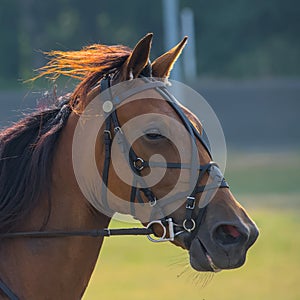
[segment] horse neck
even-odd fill
[[[46,295],[51,299],[80,299],[90,279],[102,245],[103,238],[77,237],[64,238],[23,238],[3,241],[0,248],[0,278],[22,299],[40,299]],[[110,219],[92,209],[81,193],[74,177],[72,166],[72,138],[77,119],[76,115],[71,114],[66,126],[62,132],[53,161],[53,177],[51,191],[51,213],[45,230],[86,230],[98,228],[104,228],[108,226]],[[41,199],[38,205],[24,225],[23,230],[38,230],[41,226],[45,212],[48,208],[47,199]]]

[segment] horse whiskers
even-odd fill
[[[188,261],[187,254],[185,253],[180,253],[182,254],[178,254],[178,255],[171,258],[170,257],[170,261],[169,266],[173,267],[178,266],[183,266],[188,265]]]
[[[202,288],[206,287],[212,280],[214,276],[214,273],[207,272],[205,273],[196,273],[194,278],[193,283],[196,285],[201,285]]]
[[[173,268],[179,266],[177,267],[182,267],[182,270],[177,274],[177,278],[185,277],[188,281],[192,283],[193,285],[198,286],[200,285],[203,288],[207,286],[212,280],[214,276],[214,273],[208,272],[204,272],[206,273],[196,271],[191,268],[188,262],[187,255],[186,253],[181,253],[176,256],[171,258],[172,262],[168,265]]]
[[[182,271],[177,275],[177,278],[179,278],[183,275],[188,271],[189,271],[190,268],[189,265],[186,265]]]
[[[214,276],[214,273],[207,272],[205,273],[200,272],[193,270],[187,263],[186,265],[182,271],[177,275],[177,278],[184,277],[186,277],[186,280],[196,286],[199,286],[200,284],[201,288],[202,288],[206,287],[212,280]]]
[[[188,253],[184,251],[181,252],[177,254],[172,256],[170,259],[184,258],[188,257]]]
[[[188,265],[189,264],[185,261],[174,261],[176,262],[169,263],[169,267],[178,267],[176,266],[180,267]]]

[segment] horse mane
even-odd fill
[[[70,96],[70,104],[73,109],[79,111],[84,107],[87,94],[99,81],[106,74],[117,71],[129,56],[132,52],[128,47],[120,45],[113,46],[109,46],[98,44],[95,44],[88,46],[79,51],[56,51],[44,52],[50,59],[46,65],[38,70],[39,74],[31,80],[34,80],[41,77],[47,77],[53,80],[55,80],[62,75],[76,79],[81,81]]]
[[[57,107],[48,108],[42,111],[37,111],[27,116],[12,126],[0,132],[0,232],[7,232],[15,229],[25,217],[29,215],[43,193],[48,193],[49,209],[48,216],[44,216],[46,224],[51,208],[51,182],[52,166],[55,149],[61,132],[65,125],[72,110],[77,105],[84,102],[89,91],[108,73],[118,71],[132,51],[128,47],[120,46],[91,45],[79,51],[52,51],[46,54],[53,58],[39,70],[41,72],[33,80],[45,76],[55,80],[62,75],[81,80],[70,97],[58,103]]]

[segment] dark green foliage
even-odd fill
[[[163,50],[163,36],[162,1],[133,0],[129,1],[113,0],[108,1],[90,0],[54,0],[50,1],[28,0],[0,0],[0,34],[1,38],[0,57],[0,87],[7,83],[15,82],[19,79],[26,79],[32,75],[31,70],[43,65],[45,60],[40,50],[46,51],[56,49],[64,50],[79,49],[88,44],[95,43],[114,44],[119,43],[133,47],[137,40],[148,32],[154,32],[153,57],[158,56]],[[269,0],[265,1],[255,0],[214,0],[210,1],[202,0],[197,1],[179,0],[181,8],[186,7],[191,7],[195,13],[197,46],[198,72],[201,76],[218,77],[281,77],[285,76],[294,77],[300,75],[300,61],[299,57],[300,49],[299,33],[300,25],[300,2],[296,0]]]

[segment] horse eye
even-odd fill
[[[145,137],[149,140],[158,140],[164,138],[163,134],[162,136],[159,130],[157,129],[148,129],[150,130],[146,130],[144,131]]]

